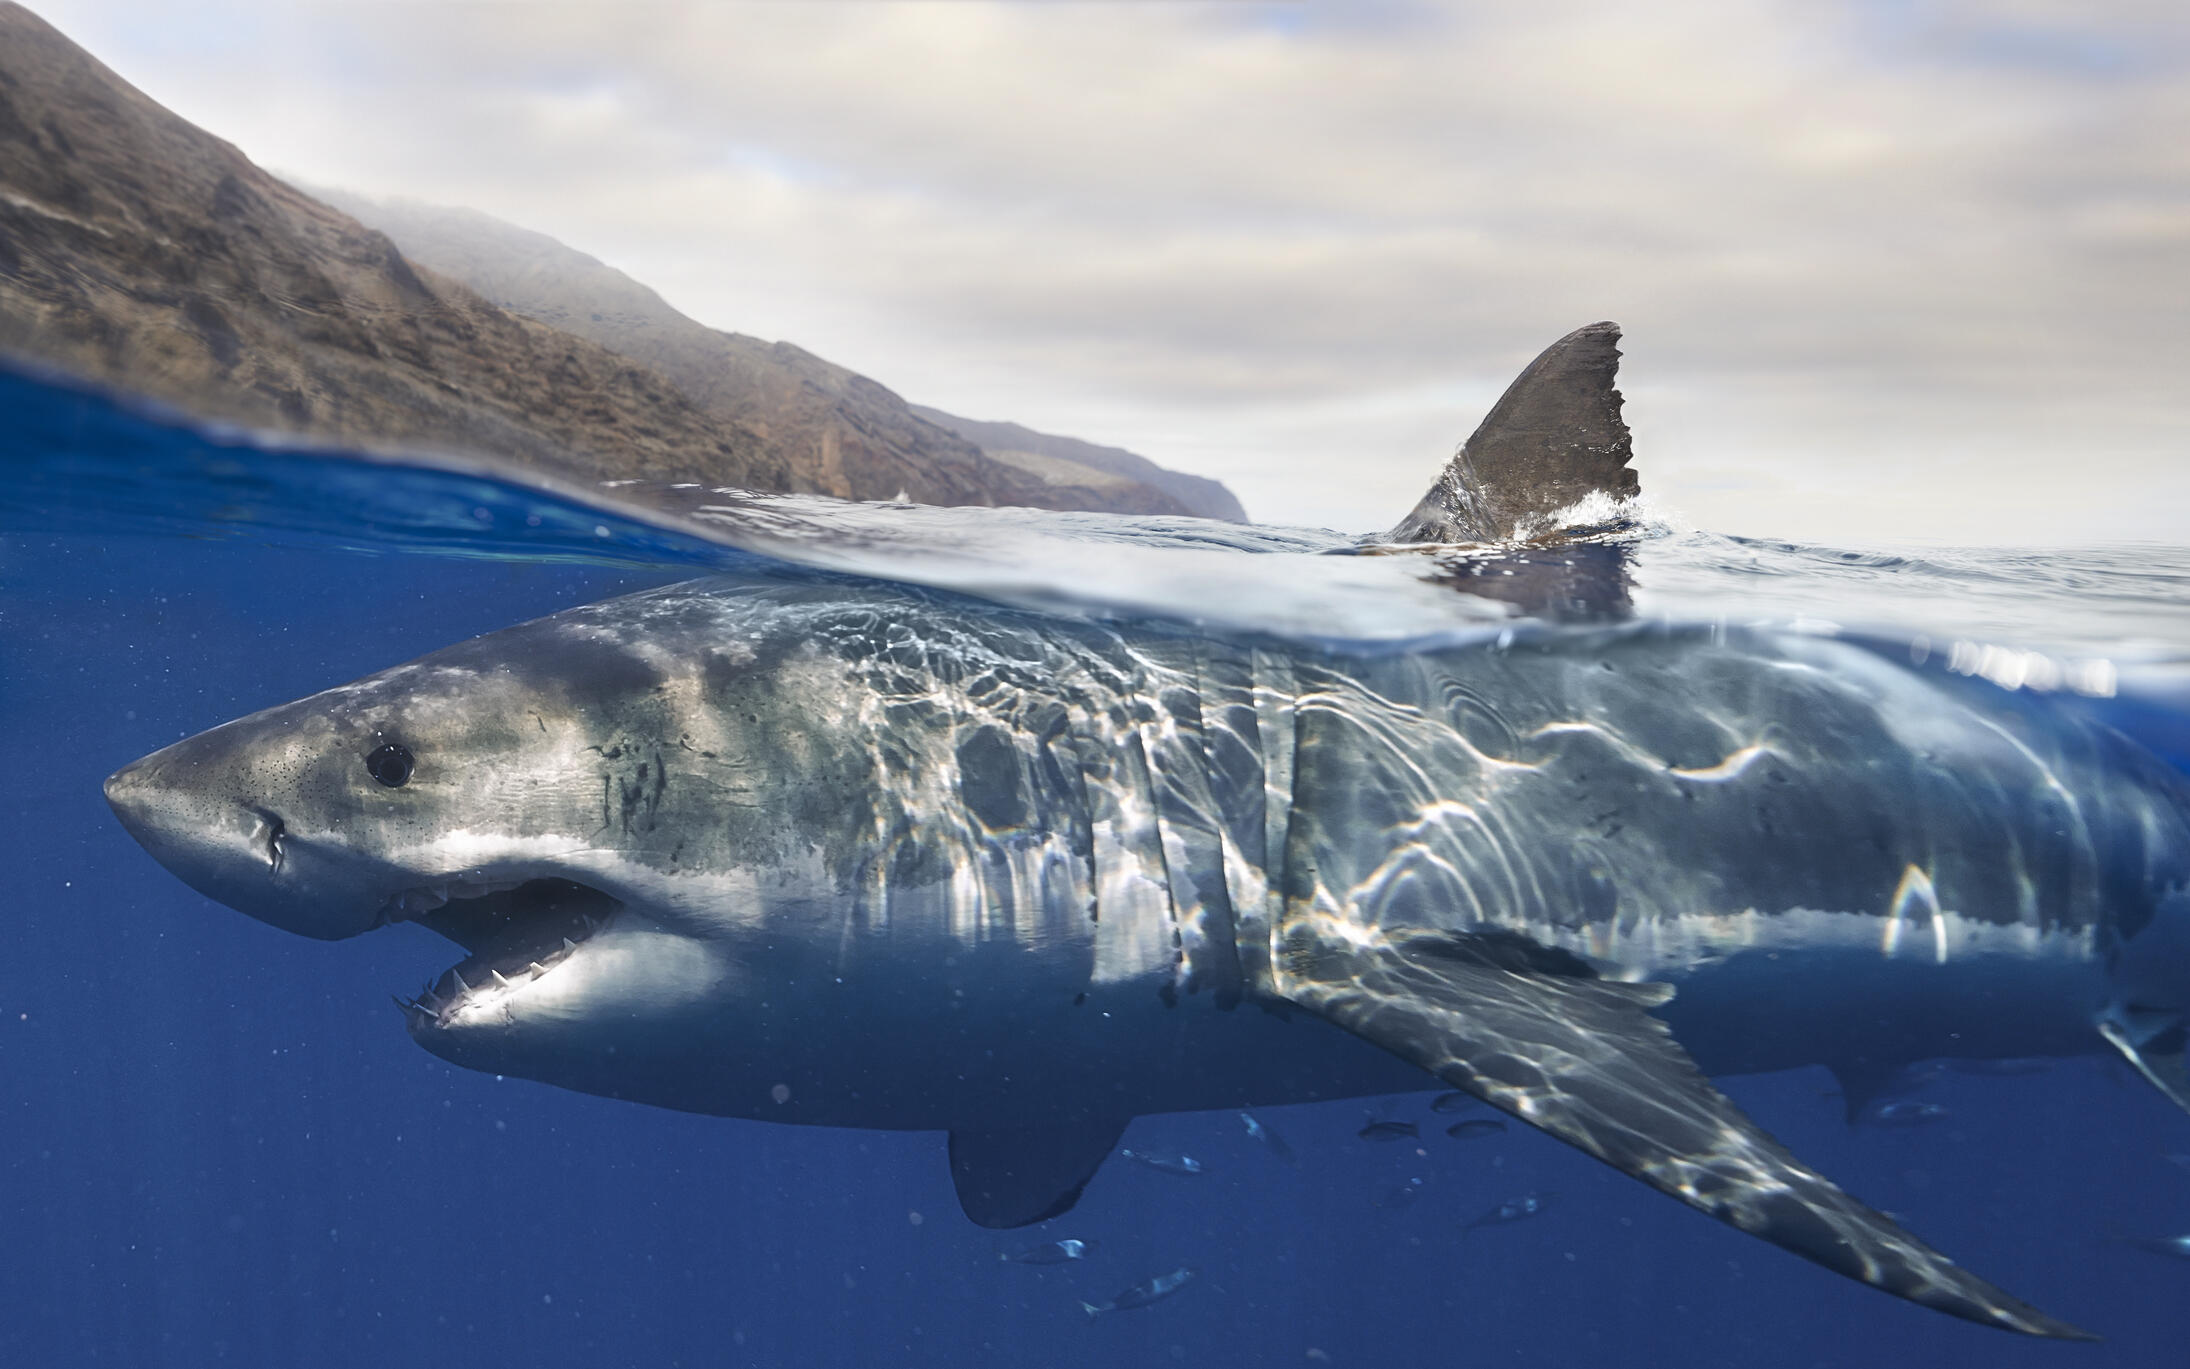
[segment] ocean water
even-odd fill
[[[2180,1364],[2189,1268],[2122,1239],[2190,1233],[2190,1119],[2097,1054],[2011,1077],[1944,1072],[1916,1094],[1949,1114],[1918,1128],[1848,1127],[1822,1069],[1720,1081],[1797,1154],[1998,1285],[2106,1337],[2096,1348],[2022,1341],[1897,1302],[1717,1225],[1527,1128],[1454,1142],[1422,1093],[1262,1111],[1301,1162],[1284,1166],[1227,1112],[1138,1118],[1124,1144],[1199,1156],[1197,1176],[1108,1164],[1071,1214],[1034,1233],[983,1232],[958,1214],[938,1136],[799,1128],[680,1115],[455,1069],[413,1047],[386,995],[446,963],[445,944],[418,927],[327,945],[286,935],[206,901],[159,868],[113,822],[98,785],[113,768],[184,735],[532,615],[721,568],[794,577],[878,575],[1058,613],[1159,618],[1383,653],[1494,639],[1525,615],[1585,623],[1640,616],[1850,634],[1928,669],[2104,718],[2180,766],[2190,759],[2190,551],[2150,546],[2009,552],[1785,546],[1640,520],[1501,555],[1372,555],[1342,534],[1094,516],[862,506],[704,490],[534,489],[480,471],[292,452],[18,373],[0,373],[0,715],[9,946],[0,970],[0,1364],[1052,1365],[1457,1363],[1527,1365]],[[1184,1264],[1202,1277],[1155,1307],[1089,1320],[1078,1306]],[[1036,1268],[997,1259],[1039,1236],[1094,1241],[1087,1260]],[[1529,1191],[1558,1195],[1531,1219],[1463,1232],[1483,1211]],[[1420,1145],[1360,1140],[1369,1117],[1424,1122]]]

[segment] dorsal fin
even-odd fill
[[[1573,331],[1542,352],[1508,388],[1413,511],[1386,536],[1390,542],[1468,542],[1501,540],[1515,535],[1526,520],[1546,517],[1596,492],[1624,498],[1640,492],[1636,475],[1628,467],[1632,440],[1621,415],[1622,397],[1615,387],[1621,330],[1614,322],[1598,322]]]

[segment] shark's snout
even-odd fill
[[[104,796],[118,819],[133,838],[142,842],[141,832],[148,810],[143,761],[123,767],[109,775],[103,783]]]
[[[104,781],[104,795],[121,825],[155,860],[195,890],[219,902],[285,929],[323,938],[350,934],[359,928],[317,925],[311,905],[284,875],[289,863],[289,826],[280,813],[255,793],[236,792],[225,770],[184,741],[115,771]]]
[[[278,835],[284,826],[279,817],[247,797],[220,794],[218,787],[197,780],[196,767],[174,747],[146,757],[109,775],[103,787],[106,799],[125,829],[159,861],[180,873],[178,862],[226,860],[240,838],[257,846],[262,868],[279,862],[266,858],[278,845]]]
[[[104,797],[127,833],[164,865],[175,868],[169,853],[180,853],[195,845],[202,834],[198,831],[199,805],[173,782],[170,765],[163,762],[166,751],[145,757],[112,773],[104,782]]]

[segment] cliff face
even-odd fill
[[[868,378],[791,345],[709,328],[678,312],[648,286],[550,237],[473,211],[315,188],[312,193],[390,235],[408,256],[462,281],[505,309],[577,334],[661,371],[706,410],[757,434],[773,453],[812,483],[804,487],[856,499],[888,499],[901,492],[918,501],[939,504],[987,503],[1154,514],[1190,513],[1245,521],[1236,500],[1216,482],[1170,472],[1129,452],[1040,434],[1012,425],[976,425],[912,404]]]
[[[418,447],[468,452],[580,477],[615,475],[792,489],[796,474],[752,432],[703,413],[659,374],[579,338],[497,308],[462,285],[410,264],[387,238],[263,173],[236,149],[167,112],[19,5],[0,3],[0,350],[163,400],[202,416],[375,448]]]
[[[423,211],[397,238],[262,171],[235,148],[161,108],[22,6],[0,0],[0,352],[168,402],[195,415],[373,450],[434,449],[580,479],[630,478],[929,502],[1183,514],[1188,506],[1154,484],[1093,471],[1030,471],[920,417],[887,388],[792,346],[712,330],[680,315],[644,286],[547,238],[464,211]]]

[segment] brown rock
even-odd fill
[[[389,234],[407,255],[463,282],[506,310],[564,329],[659,370],[705,410],[753,432],[802,479],[801,488],[853,499],[887,500],[899,494],[929,504],[992,504],[1153,514],[1198,513],[1245,520],[1236,503],[1216,482],[1170,472],[1130,453],[1037,434],[1013,425],[974,425],[910,404],[879,383],[792,345],[710,328],[682,314],[641,282],[551,237],[472,210],[314,188],[313,194]],[[1005,432],[1029,441],[988,439]]]
[[[575,480],[622,478],[933,502],[1184,512],[1167,494],[1138,482],[1069,485],[985,456],[977,446],[917,416],[886,388],[791,346],[704,329],[599,262],[600,288],[636,309],[508,307],[407,257],[387,235],[265,173],[235,148],[166,111],[20,5],[0,2],[0,352],[171,404],[191,414],[369,451],[434,451]]]
[[[371,448],[438,448],[509,460],[566,475],[685,479],[785,488],[792,473],[751,434],[702,414],[659,374],[562,332],[499,310],[462,286],[409,264],[388,239],[268,176],[234,148],[165,111],[18,4],[0,4],[0,350],[173,403],[197,415]]]

